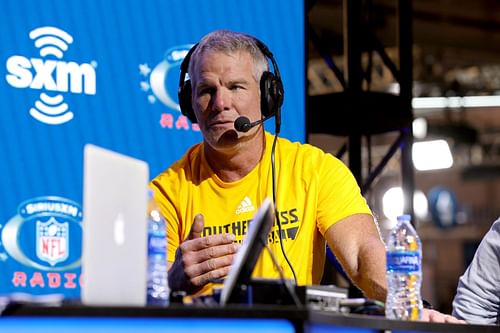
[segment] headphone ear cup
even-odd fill
[[[266,117],[272,116],[276,114],[276,112],[283,102],[283,89],[282,85],[281,80],[277,79],[275,75],[271,72],[267,71],[262,74],[260,83],[261,93],[261,111],[263,116]]]
[[[192,105],[191,101],[192,91],[190,80],[187,80],[183,83],[182,88],[179,92],[178,96],[180,109],[181,109],[181,113],[188,118],[191,122],[192,123],[197,123],[197,121]]]

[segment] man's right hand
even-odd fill
[[[236,237],[232,234],[221,234],[201,237],[204,226],[203,216],[199,213],[194,219],[190,232],[187,238],[179,247],[176,252],[176,257],[174,262],[170,268],[168,276],[169,284],[172,291],[177,291],[181,290],[193,295],[208,283],[220,279],[225,278],[229,272],[234,256],[240,245],[233,243]]]

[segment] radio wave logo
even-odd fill
[[[30,39],[35,40],[34,45],[40,49],[40,54],[43,58],[49,55],[52,55],[59,59],[62,59],[63,53],[68,50],[68,44],[72,44],[73,40],[72,36],[60,29],[53,27],[41,27],[36,29],[35,29],[29,33]]]
[[[36,28],[29,33],[29,38],[34,41],[35,47],[39,49],[39,54],[44,59],[34,58],[29,58],[19,55],[14,55],[7,59],[6,65],[7,71],[6,80],[14,88],[27,88],[37,90],[44,90],[29,112],[32,117],[43,123],[51,125],[58,125],[68,122],[75,117],[61,93],[66,92],[77,94],[96,95],[96,62],[78,64],[72,61],[68,62],[62,60],[65,53],[73,42],[73,37],[66,32],[56,27],[45,26]]]

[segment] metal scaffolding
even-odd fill
[[[412,0],[397,0],[397,39],[399,66],[392,61],[370,25],[364,18],[364,11],[368,6],[363,6],[363,0],[343,0],[343,27],[344,73],[339,69],[318,35],[308,26],[309,39],[321,55],[340,83],[343,90],[339,92],[308,97],[306,119],[308,133],[323,133],[347,137],[347,145],[338,154],[349,151],[348,164],[363,193],[367,192],[374,180],[381,172],[393,155],[399,150],[401,154],[401,174],[404,199],[404,212],[414,217],[413,196],[415,186],[411,150],[413,140],[412,127],[413,115],[411,103],[412,95]],[[370,135],[398,131],[399,135],[380,162],[372,169],[368,170],[368,176],[363,180],[362,165],[362,140],[364,136],[370,144]],[[376,51],[399,85],[399,94],[369,91],[362,86],[369,86],[371,76],[371,62],[363,69],[362,56],[364,52],[370,55]]]

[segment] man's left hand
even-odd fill
[[[458,319],[455,317],[451,315],[444,314],[435,310],[429,309],[423,309],[422,312],[422,321],[430,322],[445,323],[465,324],[466,322],[463,320]]]

